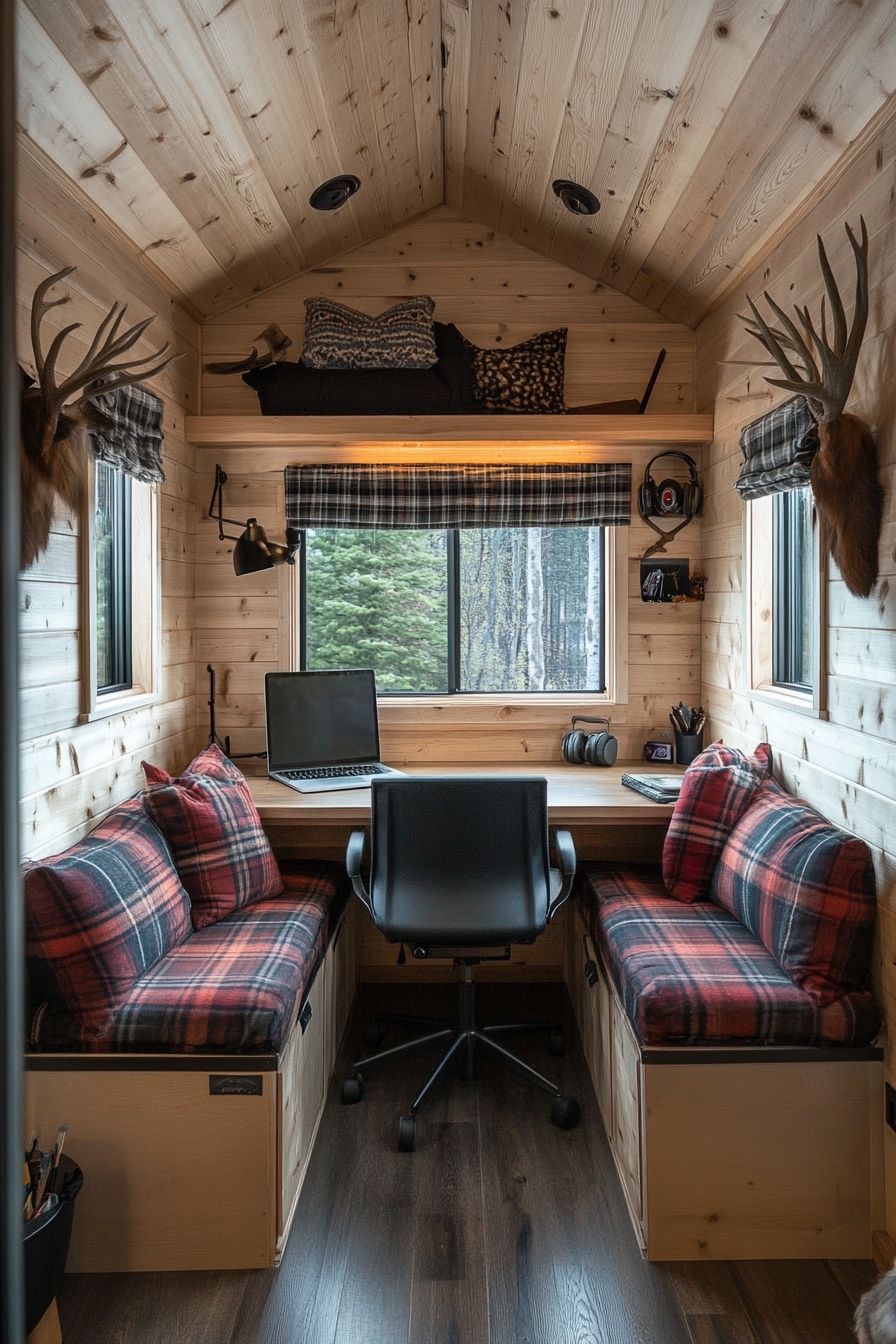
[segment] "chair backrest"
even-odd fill
[[[370,897],[375,921],[387,938],[431,945],[483,946],[530,940],[543,931],[551,896],[547,814],[547,780],[535,777],[442,777],[375,779],[372,788]]]

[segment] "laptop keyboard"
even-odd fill
[[[276,773],[284,778],[292,780],[311,780],[333,778],[342,778],[373,775],[388,772],[379,765],[372,763],[365,765],[307,768],[303,769],[280,769]]]

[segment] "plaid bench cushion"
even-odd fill
[[[823,1007],[793,983],[762,944],[728,912],[708,903],[683,904],[666,896],[659,869],[634,866],[592,872],[582,885],[582,900],[588,926],[615,983],[629,1019],[644,1044],[758,1044],[800,1046],[858,1046],[871,1042],[883,1022],[871,994],[857,990]]]
[[[715,868],[711,898],[734,916],[755,935],[797,985],[819,1004],[827,1004],[864,984],[870,965],[876,906],[874,873],[869,850],[862,840],[836,828],[806,804],[785,793],[772,779],[764,783],[732,832]]]
[[[102,1037],[85,1038],[71,1018],[48,1010],[32,1028],[32,1047],[43,1051],[68,1050],[201,1054],[232,1053],[277,1053],[283,1047],[295,1021],[303,995],[325,952],[330,934],[349,890],[341,865],[321,861],[304,863],[302,873],[286,876],[284,895],[242,908],[224,920],[195,932],[136,981]]]
[[[119,804],[86,838],[61,855],[25,865],[23,876],[29,997],[35,1003],[47,1002],[53,1010],[75,1021],[78,1038],[101,1036],[108,1030],[112,1015],[136,981],[192,933],[189,900],[173,866],[165,840],[144,812],[139,798]]]

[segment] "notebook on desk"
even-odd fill
[[[676,802],[680,793],[682,784],[682,775],[645,774],[623,774],[621,781],[623,785],[640,793],[655,802],[664,803]]]
[[[373,777],[402,774],[380,762],[375,678],[372,669],[354,670],[267,673],[265,677],[265,703],[268,776],[303,793],[369,787]]]

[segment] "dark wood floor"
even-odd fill
[[[370,1074],[364,1104],[347,1108],[340,1104],[337,1071],[284,1259],[279,1271],[68,1276],[59,1307],[67,1344],[436,1344],[851,1344],[854,1304],[876,1276],[871,1262],[778,1261],[648,1265],[641,1258],[624,1204],[577,1037],[570,1026],[572,1045],[564,1061],[553,1061],[535,1041],[522,1048],[548,1073],[561,1067],[565,1088],[582,1102],[582,1126],[562,1133],[548,1122],[548,1096],[486,1063],[476,1083],[451,1080],[422,1112],[415,1154],[397,1152],[397,1124],[426,1068],[422,1058]],[[366,987],[359,998],[356,1023],[375,1006],[410,1011],[417,990]],[[518,1016],[519,989],[482,987],[483,1020]],[[557,991],[552,986],[526,986],[526,1017],[557,1013]],[[434,987],[426,987],[428,1012]]]

